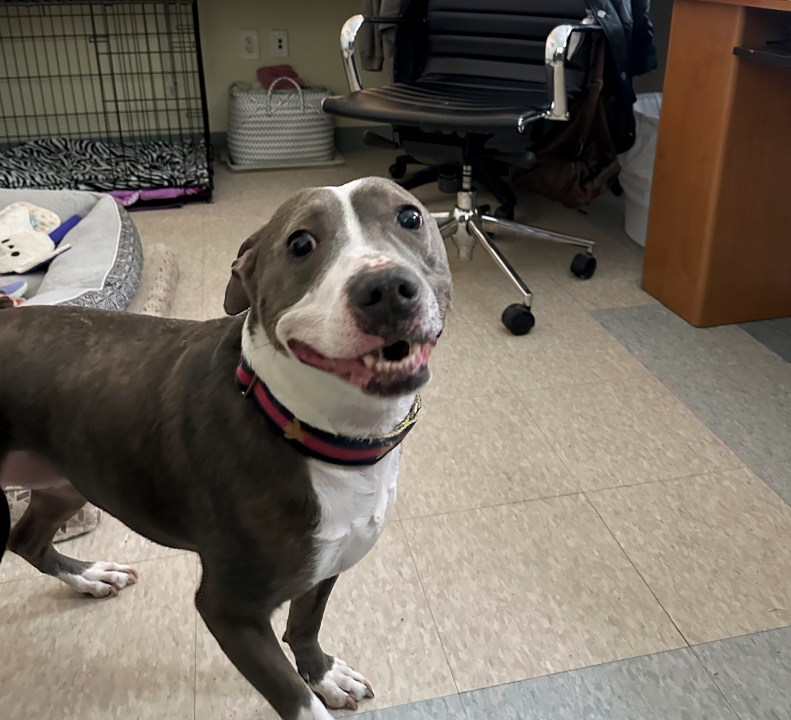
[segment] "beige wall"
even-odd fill
[[[341,27],[346,18],[361,11],[361,0],[199,0],[202,43],[211,128],[212,132],[224,132],[227,125],[227,92],[229,85],[235,81],[255,81],[255,70],[261,66],[287,63],[294,67],[307,84],[327,87],[336,92],[344,92],[347,87],[340,58],[338,38]],[[238,35],[241,29],[257,29],[259,34],[260,60],[245,60],[240,58]],[[269,53],[269,34],[272,29],[286,29],[289,34],[289,58],[272,58]],[[349,124],[339,119],[338,124]]]

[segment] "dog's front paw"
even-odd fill
[[[95,562],[84,570],[79,575],[73,574],[63,574],[58,577],[79,592],[97,597],[115,596],[124,588],[135,583],[139,577],[136,570],[128,566],[110,562]]]
[[[359,701],[374,697],[373,689],[370,684],[361,673],[357,672],[341,659],[334,658],[332,666],[319,681],[310,684],[313,691],[322,698],[328,707],[335,709],[342,709],[357,710]]]

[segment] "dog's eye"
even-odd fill
[[[419,228],[422,224],[422,216],[419,210],[413,206],[404,206],[399,212],[397,217],[399,225],[405,229],[414,230]]]
[[[300,230],[292,234],[287,241],[287,246],[289,251],[293,256],[301,258],[306,256],[312,252],[317,246],[317,241],[311,234],[304,230]]]

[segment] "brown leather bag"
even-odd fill
[[[598,41],[592,51],[595,55],[589,77],[586,94],[580,105],[571,111],[571,121],[561,127],[557,133],[551,135],[534,151],[537,159],[536,167],[528,171],[517,170],[514,174],[514,181],[517,187],[557,200],[567,207],[577,208],[590,202],[616,181],[620,170],[613,138],[608,125],[603,96],[605,45]]]

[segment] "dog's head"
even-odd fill
[[[435,220],[416,198],[395,183],[379,178],[365,178],[337,188],[327,187],[302,191],[278,209],[269,223],[242,244],[226,290],[225,311],[235,315],[249,308],[248,331],[265,334],[274,349],[318,370],[330,373],[372,395],[393,396],[411,393],[429,380],[428,359],[442,330],[449,303],[451,279],[446,252]]]

